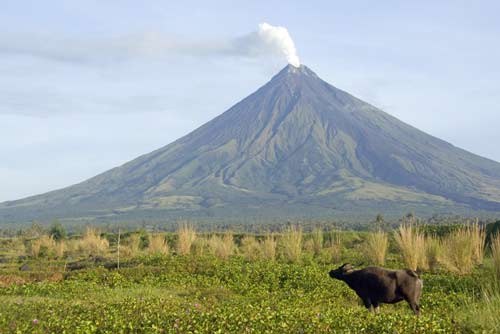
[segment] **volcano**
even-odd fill
[[[306,66],[295,67],[289,64],[262,87],[222,114],[177,141],[81,183],[44,194],[0,204],[0,222],[35,219],[65,219],[82,217],[131,220],[156,219],[168,217],[298,217],[373,216],[378,212],[397,215],[412,211],[425,216],[437,213],[500,212],[500,164],[465,151],[419,130],[325,82]]]

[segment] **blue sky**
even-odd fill
[[[2,0],[0,6],[0,201],[15,199],[52,190],[76,183],[169,143],[218,115],[262,85],[286,64],[286,59],[276,53],[233,43],[256,31],[259,23],[265,22],[287,28],[295,43],[301,61],[330,83],[376,106],[418,128],[477,154],[500,161],[500,88],[500,42],[499,3],[494,1],[307,1],[252,1],[237,3],[233,1],[49,1]]]

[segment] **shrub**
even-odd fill
[[[442,224],[433,224],[419,225],[418,227],[419,231],[424,233],[424,235],[429,236],[435,236],[441,238],[442,238],[452,233],[461,228],[461,225],[457,224],[446,224],[440,223]]]
[[[365,245],[365,256],[369,259],[371,263],[382,266],[385,264],[385,260],[388,247],[388,238],[387,233],[381,230],[376,231],[378,232],[369,233]]]
[[[193,244],[196,239],[196,233],[195,228],[189,225],[185,224],[178,229],[178,233],[177,252],[180,255],[189,255],[191,252],[191,248]]]
[[[66,236],[66,231],[62,225],[58,222],[54,222],[49,229],[49,235],[51,236],[57,241],[64,239]]]
[[[280,241],[281,243],[282,255],[284,259],[290,262],[299,262],[302,254],[302,228],[294,226],[289,226],[283,233]]]
[[[497,280],[497,283],[500,287],[500,233],[497,234],[493,236],[492,236],[490,240],[490,244],[492,255],[494,268],[496,280]]]
[[[491,241],[496,235],[500,233],[500,220],[495,222],[489,223],[485,226],[486,238],[486,245],[490,247]]]
[[[426,256],[425,238],[423,233],[418,230],[410,224],[403,224],[395,234],[395,239],[401,253],[404,262],[407,267],[413,270],[417,270],[417,268],[428,269],[428,262]]]

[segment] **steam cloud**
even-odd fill
[[[297,53],[294,42],[291,37],[287,29],[283,27],[279,26],[273,26],[267,23],[260,23],[258,29],[258,34],[264,43],[270,47],[275,49],[283,53],[290,64],[296,67],[300,67],[300,62]]]
[[[0,34],[0,54],[22,54],[54,60],[83,63],[110,62],[139,58],[166,58],[177,55],[186,55],[204,58],[208,56],[222,56],[252,58],[275,56],[285,57],[292,66],[299,67],[300,63],[294,43],[288,31],[285,27],[271,25],[267,23],[260,23],[257,30],[246,35],[226,40],[208,40],[200,41],[174,37],[155,32],[136,34],[110,38],[92,39],[71,38],[60,36],[42,36],[38,34]]]

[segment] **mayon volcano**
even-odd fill
[[[168,145],[76,185],[44,194],[0,204],[0,221],[67,219],[77,218],[138,220],[180,217],[332,217],[373,217],[379,212],[389,215],[398,215],[412,211],[422,215],[438,213],[500,212],[500,163],[475,155],[425,133],[325,82],[306,66],[295,67],[289,64],[262,87],[222,114],[187,135]]]

